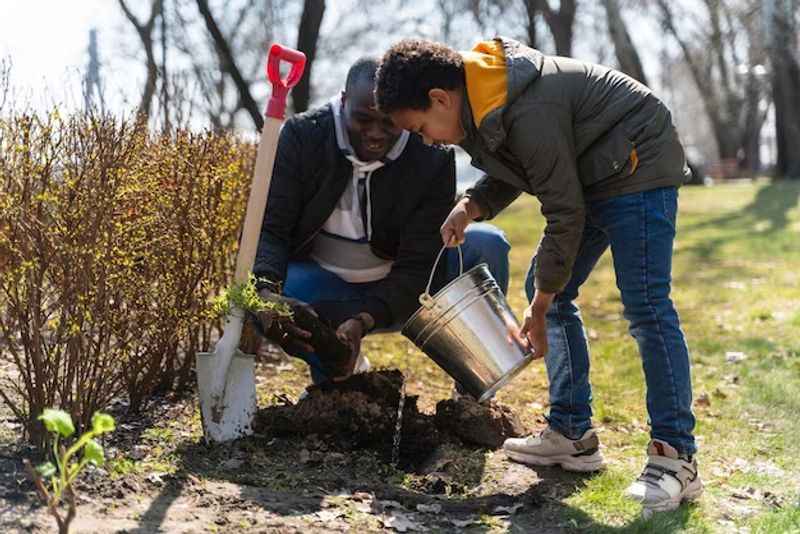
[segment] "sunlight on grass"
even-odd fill
[[[752,521],[750,525],[752,534],[764,534],[793,533],[800,532],[800,497],[794,507],[789,507],[768,513]]]

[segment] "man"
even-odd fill
[[[626,493],[651,510],[669,510],[702,492],[696,461],[689,357],[678,316],[669,297],[671,262],[677,204],[677,187],[685,181],[685,157],[667,107],[643,85],[613,69],[565,58],[548,56],[512,40],[499,38],[479,43],[471,52],[459,53],[443,45],[423,40],[402,40],[385,54],[377,78],[376,98],[380,109],[390,114],[397,125],[420,134],[429,142],[458,143],[472,155],[472,163],[488,173],[453,209],[441,229],[444,242],[457,243],[464,239],[464,230],[471,221],[492,218],[525,191],[538,197],[547,224],[527,278],[526,290],[530,301],[520,334],[538,357],[545,357],[550,385],[549,425],[539,436],[507,440],[503,447],[510,458],[536,465],[558,465],[569,470],[592,471],[603,466],[597,436],[591,426],[591,396],[588,346],[576,300],[579,289],[604,251],[610,246],[629,330],[637,341],[644,366],[651,431],[646,468]]]
[[[394,126],[390,118],[376,109],[373,94],[377,58],[362,58],[349,69],[344,92],[325,105],[290,118],[281,131],[271,186],[254,269],[262,296],[278,293],[307,303],[337,327],[337,335],[352,348],[355,363],[362,337],[373,330],[398,330],[416,308],[442,244],[439,228],[455,201],[455,166],[453,149],[427,146],[418,138]],[[468,234],[463,247],[465,268],[486,261],[504,292],[508,284],[508,244],[502,232],[488,224]],[[310,333],[289,326],[283,346],[293,355],[303,358],[311,367],[312,380],[317,383],[327,380],[313,346],[307,344]],[[459,274],[457,256],[449,249],[445,267],[437,273],[437,287]],[[369,369],[367,358],[360,357],[355,365],[356,372]]]

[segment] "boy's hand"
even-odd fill
[[[546,313],[555,295],[554,293],[544,293],[537,290],[534,297],[529,307],[525,311],[523,315],[523,324],[520,330],[520,335],[525,343],[527,348],[532,349],[534,359],[542,358],[547,354],[548,348],[546,321]]]
[[[470,222],[479,217],[481,213],[479,206],[468,197],[463,197],[455,206],[447,217],[440,229],[441,236],[445,245],[452,247],[463,244],[465,237],[465,231]]]

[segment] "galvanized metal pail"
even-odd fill
[[[532,361],[532,354],[511,333],[519,330],[519,323],[508,305],[504,296],[485,263],[479,265],[464,273],[460,247],[459,246],[460,275],[434,295],[429,295],[434,273],[445,248],[437,256],[426,290],[419,299],[422,306],[404,325],[402,333],[414,342],[416,346],[432,359],[470,394],[481,402],[490,398]]]

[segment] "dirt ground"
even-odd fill
[[[109,460],[103,469],[91,469],[78,483],[79,506],[72,532],[249,532],[450,531],[483,532],[497,531],[542,532],[572,530],[559,511],[563,499],[586,480],[554,469],[535,470],[509,462],[495,449],[507,435],[518,435],[526,430],[508,409],[496,404],[484,408],[473,402],[442,400],[434,410],[420,410],[412,394],[405,399],[398,468],[392,465],[392,444],[402,375],[397,371],[386,371],[359,378],[333,390],[312,390],[308,398],[295,404],[288,396],[278,396],[258,413],[256,435],[225,445],[206,445],[200,436],[196,399],[163,401],[151,407],[145,416],[126,416],[124,402],[113,408],[119,426],[104,445]],[[52,532],[54,521],[37,502],[21,460],[34,454],[16,440],[20,430],[5,411],[0,416],[0,532]],[[260,381],[273,379],[287,363],[260,365]]]

